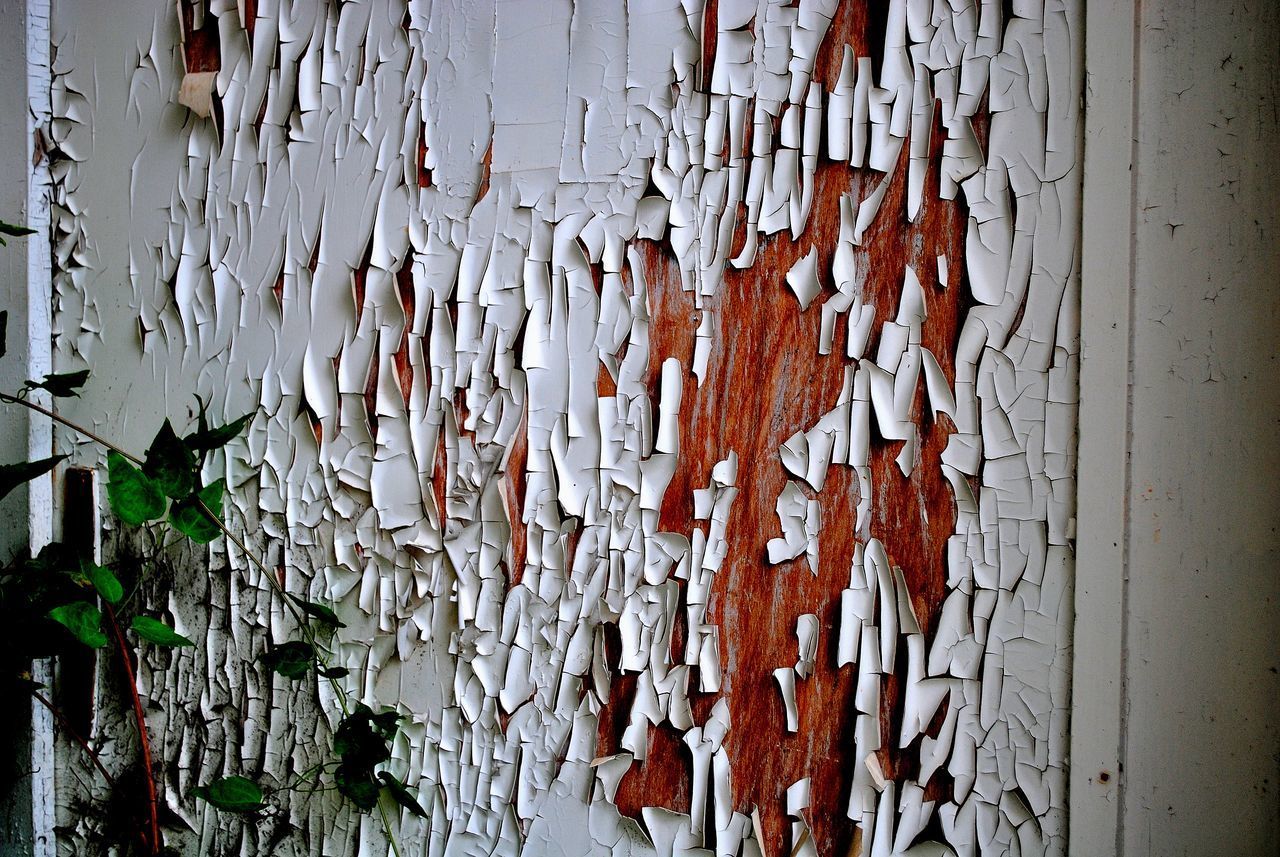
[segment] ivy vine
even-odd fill
[[[30,399],[39,390],[56,399],[79,396],[91,373],[81,370],[29,380],[15,393],[0,392],[0,403],[23,407],[69,428],[106,451],[107,501],[116,519],[131,527],[168,528],[203,546],[223,536],[263,574],[295,621],[297,638],[275,642],[257,659],[260,667],[295,682],[312,675],[330,683],[340,711],[333,735],[333,758],[298,776],[297,782],[273,791],[240,774],[225,776],[196,787],[195,795],[221,812],[255,815],[269,808],[274,793],[306,786],[310,792],[323,789],[325,779],[360,811],[376,810],[396,857],[401,853],[382,797],[423,819],[427,814],[404,782],[385,768],[403,716],[391,708],[376,712],[361,702],[353,702],[341,681],[349,670],[331,664],[334,654],[330,647],[342,623],[333,608],[286,592],[281,582],[223,521],[224,479],[204,483],[206,458],[239,436],[255,416],[252,412],[224,425],[210,425],[206,404],[201,401],[194,430],[180,436],[167,418],[141,457]],[[0,571],[0,639],[12,661],[67,654],[69,645],[107,651],[114,644],[128,683],[141,750],[147,817],[133,844],[147,855],[164,853],[149,735],[133,669],[133,646],[191,647],[195,644],[164,619],[133,608],[117,568],[97,565],[65,544],[53,543],[34,556],[22,556]],[[73,730],[67,718],[27,672],[9,678],[51,712],[66,735],[81,748],[98,774],[112,787],[116,780],[88,741]],[[0,499],[25,483],[50,473],[69,456],[54,455],[41,459],[0,464]],[[33,234],[33,230],[0,221],[0,239]],[[6,352],[7,311],[0,311],[0,359]]]

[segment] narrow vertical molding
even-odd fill
[[[26,205],[26,225],[37,231],[27,243],[27,307],[26,330],[27,350],[26,377],[38,378],[52,371],[51,177],[45,147],[52,110],[50,0],[25,0],[27,124],[25,163],[29,168]],[[35,550],[52,541],[53,487],[51,480],[38,480],[31,484],[29,494],[29,542]],[[51,455],[52,423],[40,418],[28,422],[28,453],[32,459]]]
[[[1081,257],[1081,340],[1077,528],[1076,618],[1074,645],[1069,816],[1071,855],[1117,856],[1121,819],[1124,672],[1125,560],[1129,526],[1127,512],[1129,496],[1131,303],[1133,280],[1134,105],[1137,61],[1135,46],[1139,0],[1088,0],[1086,8],[1084,162]]]
[[[29,168],[26,190],[26,224],[37,231],[26,244],[26,376],[39,377],[52,371],[51,177],[45,147],[52,110],[51,61],[51,0],[25,0],[26,127],[25,165]],[[55,857],[56,847],[54,830],[56,817],[55,748],[54,725],[51,713],[32,699],[30,740],[32,857]],[[38,549],[53,540],[53,481],[45,478],[30,484],[28,496],[28,538],[31,549]],[[52,454],[52,425],[48,420],[32,420],[27,423],[28,458],[35,459]],[[54,677],[51,660],[33,662],[32,671],[35,681],[51,685]]]

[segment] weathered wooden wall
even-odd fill
[[[145,437],[164,415],[182,422],[199,392],[228,417],[257,407],[255,424],[216,466],[236,491],[231,519],[297,591],[337,604],[352,694],[405,710],[413,720],[392,764],[420,793],[431,819],[397,821],[408,847],[433,854],[654,852],[936,854],[1064,854],[1074,489],[1081,11],[1077,2],[702,3],[144,3],[62,7],[56,29],[57,344],[63,368],[92,364],[98,382],[68,412],[122,439]],[[221,772],[278,780],[324,756],[324,688],[295,688],[257,669],[250,658],[289,630],[285,613],[237,555],[216,544],[207,559],[149,585],[148,597],[205,646],[141,668],[160,740],[169,837],[188,853],[385,853],[379,829],[325,797],[281,800],[275,816],[241,823],[193,802],[191,788]],[[797,635],[813,615],[817,634],[811,665],[797,661]],[[775,670],[794,685],[799,728],[790,732]],[[64,809],[69,851],[93,826]],[[868,340],[847,345],[858,312]]]

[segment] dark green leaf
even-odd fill
[[[416,816],[424,819],[428,817],[426,812],[419,803],[410,793],[402,782],[387,771],[380,771],[378,776],[398,804],[407,809]]]
[[[131,627],[139,636],[148,641],[161,645],[176,647],[187,647],[194,646],[193,642],[184,636],[179,634],[166,624],[152,618],[143,616],[137,616],[132,620]]]
[[[345,677],[350,674],[350,670],[343,667],[323,667],[318,670],[320,676],[327,679],[339,679]]]
[[[47,375],[39,382],[27,380],[23,387],[27,390],[45,389],[55,397],[79,397],[79,389],[87,382],[89,375],[89,369],[66,373],[56,373]]]
[[[109,474],[108,497],[112,509],[123,522],[135,526],[160,517],[165,513],[166,501],[163,491],[141,471],[120,454],[113,451],[108,453],[108,470]]]
[[[35,234],[37,230],[27,227],[0,221],[0,235],[4,235],[16,237],[20,237]],[[0,237],[0,246],[5,246],[6,242]]]
[[[392,709],[387,709],[371,718],[373,726],[376,732],[382,736],[385,740],[390,741],[395,735],[398,730],[398,723],[403,717]]]
[[[375,717],[370,709],[362,704],[358,704],[353,712],[341,720],[335,732],[334,745],[335,753],[340,756],[346,765],[367,768],[371,774],[373,766],[390,758],[389,737],[380,725],[375,726]],[[393,726],[391,735],[395,735]]]
[[[356,767],[340,765],[335,773],[335,782],[340,792],[347,797],[362,810],[372,810],[377,804],[379,789],[377,785],[373,780],[369,771]]]
[[[264,807],[263,792],[258,785],[244,777],[231,776],[216,780],[207,786],[201,786],[194,789],[196,796],[206,801],[218,809],[225,811],[241,813],[256,812]]]
[[[258,659],[272,671],[291,679],[299,679],[309,671],[315,659],[314,648],[308,643],[300,641],[291,641],[274,647],[261,655]]]
[[[107,637],[101,629],[101,613],[95,605],[83,601],[79,601],[53,608],[48,613],[49,617],[66,627],[70,633],[87,646],[99,648],[105,645],[108,641]]]
[[[82,566],[82,572],[103,600],[113,605],[117,604],[123,596],[123,586],[111,570],[86,561]]]
[[[197,430],[183,439],[188,448],[195,452],[206,452],[221,448],[241,433],[255,415],[250,413],[223,426],[210,428],[205,424],[204,409],[202,404],[200,415],[200,422]]]
[[[51,471],[60,462],[69,456],[63,455],[58,455],[53,457],[27,462],[21,462],[14,464],[0,465],[0,499],[20,485]]]
[[[166,418],[147,451],[142,471],[149,478],[170,498],[180,499],[189,496],[196,485],[196,458],[173,430],[170,421]]]
[[[288,597],[302,609],[305,614],[314,618],[333,629],[346,627],[331,608],[314,602],[307,601],[289,594]]]
[[[172,526],[198,543],[206,544],[219,536],[222,531],[219,523],[221,518],[225,488],[225,480],[220,479],[210,485],[200,489],[197,495],[173,502],[169,518]]]

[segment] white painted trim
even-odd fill
[[[1118,854],[1123,730],[1125,580],[1129,484],[1131,306],[1133,279],[1133,210],[1134,101],[1137,72],[1135,48],[1137,0],[1088,0],[1085,45],[1085,125],[1081,252],[1081,351],[1078,472],[1076,608],[1074,643],[1069,816],[1071,855],[1098,857]]]
[[[51,179],[47,157],[37,157],[37,142],[47,129],[52,117],[51,50],[51,0],[25,0],[27,128],[26,164],[31,165],[27,183],[26,224],[37,231],[27,243],[27,303],[26,307],[27,375],[36,379],[52,370]],[[51,713],[32,698],[30,753],[33,857],[53,857],[57,853],[54,827],[56,822],[55,735]],[[54,481],[38,480],[30,485],[28,496],[28,539],[34,550],[53,540]],[[52,454],[52,424],[46,419],[34,419],[27,422],[28,457],[34,459]],[[32,670],[35,681],[52,684],[52,661],[36,661]]]
[[[27,305],[26,309],[27,377],[38,378],[52,371],[51,179],[46,156],[37,160],[36,143],[38,134],[46,134],[52,116],[50,0],[26,0],[27,131],[26,164],[32,165],[27,184],[26,225],[38,231],[27,243]],[[29,486],[29,540],[33,550],[52,542],[53,493],[51,480],[38,480]],[[32,459],[49,456],[52,451],[52,424],[46,418],[28,421],[28,454]]]

